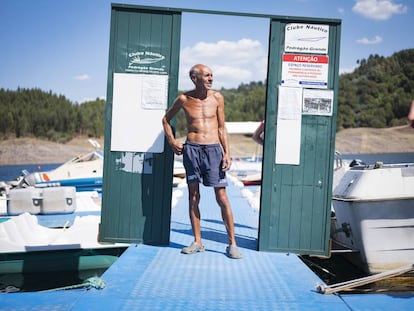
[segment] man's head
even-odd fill
[[[196,88],[202,88],[211,89],[213,81],[213,75],[212,71],[209,67],[202,64],[197,64],[192,67],[189,72],[190,78],[193,82],[195,84]]]

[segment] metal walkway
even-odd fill
[[[414,295],[389,295],[377,294],[355,295],[323,295],[316,292],[316,284],[322,281],[295,255],[275,253],[256,252],[256,245],[258,222],[258,211],[250,207],[237,185],[230,184],[228,190],[235,218],[236,237],[244,259],[234,260],[226,257],[227,236],[221,220],[220,211],[215,201],[213,189],[201,187],[202,234],[206,252],[189,255],[180,254],[181,248],[191,243],[193,239],[188,217],[187,188],[181,188],[182,194],[172,212],[171,233],[170,246],[158,247],[143,245],[132,245],[101,278],[106,282],[106,289],[74,290],[57,292],[0,294],[0,310],[185,310],[382,310],[406,310],[414,308]]]

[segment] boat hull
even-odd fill
[[[350,169],[343,177],[333,192],[332,201],[332,206],[335,213],[334,226],[332,238],[336,241],[359,253],[361,268],[370,274],[383,272],[409,265],[414,263],[414,164],[401,164],[397,165],[375,165],[371,167],[359,167]]]
[[[361,268],[369,274],[374,274],[394,269],[414,263],[414,199],[405,200],[371,201],[350,202],[338,200],[333,200],[336,222],[336,227],[342,231],[335,233],[334,238],[338,241],[352,249],[360,251]]]
[[[38,182],[35,186],[40,188],[49,187],[54,187],[58,186],[63,187],[75,187],[77,192],[92,191],[97,191],[98,193],[102,193],[102,187],[103,179],[100,175],[100,177],[80,178],[67,179],[53,180],[45,182]]]

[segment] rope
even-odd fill
[[[101,278],[97,277],[91,277],[84,281],[83,283],[69,286],[52,289],[41,291],[42,292],[48,292],[62,290],[68,290],[73,289],[84,288],[88,290],[92,288],[98,289],[102,289],[106,287],[106,284]]]
[[[12,286],[8,286],[5,288],[0,290],[0,293],[11,293],[20,291],[20,289],[16,287]]]
[[[335,284],[328,286],[321,284],[317,284],[316,290],[320,293],[326,294],[330,294],[360,286],[375,282],[381,280],[392,277],[404,274],[413,270],[414,270],[414,264],[410,264],[412,265],[405,266],[397,269],[384,272],[374,275],[344,282]]]

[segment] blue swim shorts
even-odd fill
[[[186,179],[188,184],[195,182],[202,182],[205,186],[216,187],[223,187],[227,186],[226,174],[222,167],[222,162],[223,154],[220,144],[199,144],[187,141],[183,147],[183,162],[186,172]]]

